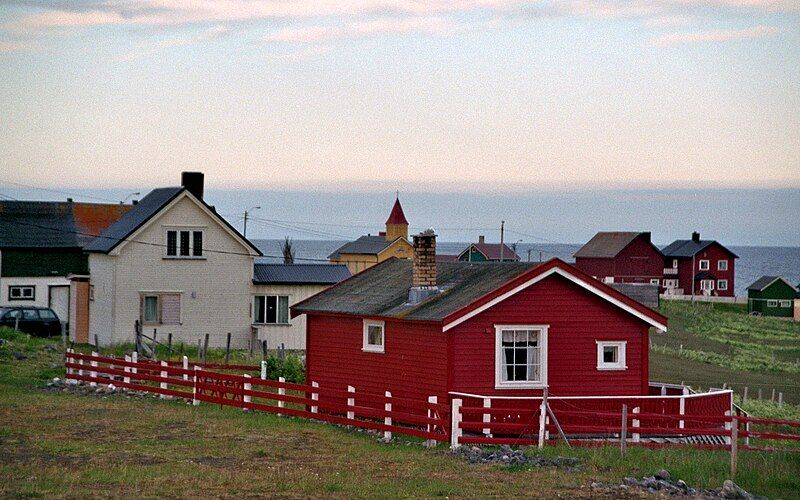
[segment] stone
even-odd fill
[[[748,499],[752,497],[744,490],[738,486],[731,480],[725,480],[723,484],[722,488],[720,492],[721,496],[726,499]]]
[[[23,360],[27,359],[27,357],[24,353],[17,351],[16,351],[12,353],[12,356],[17,360]]]
[[[669,472],[665,469],[661,469],[656,472],[654,476],[656,479],[668,481],[671,480],[671,476]]]

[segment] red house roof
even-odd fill
[[[387,225],[391,224],[396,225],[407,225],[409,224],[405,216],[401,205],[398,197],[386,222]]]
[[[485,256],[487,260],[500,260],[501,256],[501,247],[503,250],[503,261],[519,261],[520,259],[519,255],[514,252],[510,246],[504,244],[482,243],[473,243],[458,256],[460,257],[471,250],[471,248],[474,248]]]
[[[580,258],[611,258],[615,257],[626,248],[637,238],[641,236],[659,253],[662,252],[651,243],[651,234],[648,232],[598,232],[595,236],[575,253],[573,257]]]

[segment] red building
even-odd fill
[[[448,392],[468,392],[489,395],[537,395],[547,386],[552,396],[583,395],[648,395],[648,335],[651,327],[666,331],[665,317],[557,258],[541,264],[514,262],[435,262],[435,235],[431,232],[415,236],[413,261],[393,259],[374,266],[292,307],[292,315],[307,314],[306,345],[307,381],[343,390],[349,385],[374,394],[389,390],[394,396],[423,399],[433,395],[447,401]]]
[[[663,284],[667,293],[673,293],[677,295],[692,295],[693,291],[695,295],[705,295],[727,297],[733,297],[735,293],[735,260],[739,257],[715,240],[701,240],[699,232],[693,232],[691,240],[677,240],[663,249],[664,259],[664,279]]]
[[[651,241],[651,232],[599,232],[574,254],[577,268],[601,281],[608,283],[646,283],[659,285],[663,276],[663,266],[664,258],[661,252]]]

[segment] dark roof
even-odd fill
[[[391,224],[395,224],[408,225],[408,222],[405,216],[401,205],[398,198],[396,200],[389,217],[386,222],[387,225]]]
[[[747,290],[762,291],[776,281],[781,280],[796,291],[799,289],[794,286],[782,277],[778,276],[762,276],[748,287]]]
[[[677,240],[661,250],[665,257],[682,258],[691,257],[704,250],[715,243],[729,253],[735,258],[738,258],[738,256],[722,245],[715,240],[702,240],[696,241],[689,239],[691,240]]]
[[[362,254],[377,255],[386,248],[393,242],[389,241],[383,236],[366,235],[343,245],[329,255],[328,259],[333,259],[337,258],[342,254]]]
[[[257,285],[276,284],[334,284],[350,277],[351,274],[346,265],[328,264],[281,264],[259,263],[254,265],[254,276],[253,283]]]
[[[442,262],[451,262],[458,261],[459,257],[458,255],[452,255],[436,254],[436,261],[437,263]]]
[[[616,256],[640,235],[645,235],[648,242],[650,241],[650,233],[634,232],[599,232],[574,254],[574,257],[591,258],[612,258]]]
[[[708,280],[715,280],[716,276],[707,271],[701,271],[696,274],[694,279],[695,281]]]
[[[117,220],[130,209],[131,205],[65,202],[35,201],[0,201],[0,248],[81,248],[88,244],[94,236]]]
[[[368,269],[326,291],[303,302],[299,310],[306,312],[334,312],[367,316],[399,317],[416,320],[440,320],[537,265],[529,263],[500,262],[449,262],[437,263],[437,283],[442,292],[417,305],[407,305],[409,289],[412,285],[412,261],[405,259],[391,259]]]
[[[618,283],[614,283],[609,285],[620,292],[643,305],[652,309],[657,309],[659,305],[659,286],[652,284]]]
[[[459,257],[470,250],[473,247],[485,256],[489,260],[495,261],[496,260],[500,260],[501,246],[503,249],[503,257],[504,261],[517,261],[521,259],[509,246],[504,244],[480,243],[473,243],[458,255]]]

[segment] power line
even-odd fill
[[[21,187],[27,188],[67,195],[92,199],[116,203],[120,202],[117,200],[89,195],[76,193],[65,191],[46,188],[39,187],[8,180],[0,180],[0,183],[7,184],[15,185]]]

